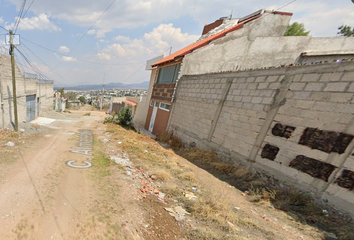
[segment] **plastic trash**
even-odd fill
[[[9,142],[4,145],[11,147],[14,147],[16,145],[12,142]]]

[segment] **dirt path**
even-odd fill
[[[171,149],[141,134],[123,128],[115,124],[103,124],[105,113],[82,108],[80,110],[65,114],[50,113],[47,119],[38,119],[38,124],[55,121],[47,125],[48,130],[34,137],[19,137],[14,148],[0,148],[0,239],[145,239],[149,240],[176,239],[285,239],[301,240],[337,239],[315,227],[305,224],[294,216],[278,210],[269,203],[254,203],[247,200],[242,192],[174,153]],[[172,217],[164,208],[174,209],[178,206],[191,212],[181,221],[175,221],[183,215]],[[342,234],[349,236],[352,231],[348,228],[348,234]],[[199,155],[205,158],[209,155]]]
[[[71,149],[79,146],[79,129],[91,129],[94,136],[103,135],[104,131],[103,119],[105,114],[97,111],[90,112],[89,116],[84,116],[87,111],[72,111],[68,120],[59,119],[50,125],[51,129],[49,133],[36,140],[30,148],[15,147],[21,157],[14,162],[10,171],[1,174],[4,176],[0,184],[0,239],[105,239],[110,238],[115,239],[120,236],[130,239],[140,239],[143,234],[139,229],[141,225],[136,223],[122,225],[122,221],[129,223],[126,215],[141,215],[138,205],[130,203],[129,194],[123,189],[118,190],[126,196],[120,194],[114,197],[114,193],[122,184],[125,189],[130,189],[125,185],[130,184],[121,181],[113,183],[98,176],[102,173],[94,167],[83,169],[70,167],[65,163],[70,160],[76,160],[75,165],[87,165],[82,162],[93,157],[69,151],[81,149]],[[124,209],[128,205],[135,209],[127,213]],[[123,200],[118,204],[112,204],[110,200]],[[136,229],[130,229],[133,225],[137,225]]]

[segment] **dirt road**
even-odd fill
[[[194,149],[184,149],[183,158],[168,146],[133,131],[114,124],[103,124],[105,113],[87,108],[65,114],[48,113],[48,118],[38,118],[34,126],[43,125],[44,132],[34,136],[14,135],[15,147],[4,147],[5,141],[0,138],[0,239],[145,239],[149,240],[172,239],[261,239],[278,240],[282,239],[301,240],[330,239],[351,239],[353,226],[343,221],[338,221],[321,211],[317,217],[307,216],[305,220],[291,212],[287,213],[275,208],[269,201],[271,192],[255,194],[247,198],[247,192],[242,192],[226,182],[193,164],[193,159],[213,165],[212,170],[229,171],[233,166],[218,162],[215,153]],[[253,182],[257,181],[244,168],[235,169],[233,179],[237,181],[249,177]],[[318,228],[316,224],[308,225],[309,220],[313,222],[326,223],[327,227]],[[292,198],[307,200],[295,191]],[[289,199],[285,198],[283,205],[288,204]],[[269,199],[262,201],[261,197]],[[172,138],[169,145],[173,145]]]
[[[142,223],[138,221],[126,228],[122,222],[129,223],[131,218],[125,215],[141,214],[140,207],[133,203],[126,203],[130,200],[128,191],[120,188],[115,182],[108,182],[100,177],[101,172],[94,167],[81,169],[68,166],[66,161],[75,160],[71,166],[89,166],[82,161],[91,162],[93,157],[85,154],[90,154],[94,152],[69,152],[71,151],[83,151],[76,148],[82,146],[89,149],[89,136],[84,136],[86,140],[85,145],[80,145],[80,129],[92,130],[93,136],[104,135],[105,126],[102,124],[105,114],[101,112],[74,111],[65,119],[59,119],[48,125],[50,129],[48,133],[44,134],[28,147],[16,147],[20,157],[9,166],[2,168],[0,183],[0,239],[115,239],[119,238],[138,239],[145,234],[139,229]],[[128,204],[131,208],[128,213],[124,209]],[[118,184],[129,184],[123,181]],[[136,229],[131,228],[136,225]]]

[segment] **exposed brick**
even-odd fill
[[[327,163],[322,162],[318,160],[301,155],[299,155],[293,160],[292,160],[289,166],[307,174],[311,175],[312,177],[321,179],[327,182],[330,175],[331,175],[335,168],[336,167],[332,165]]]
[[[275,146],[269,145],[271,144],[266,144],[263,149],[261,153],[261,157],[267,159],[274,161],[279,151],[279,148]]]
[[[291,84],[289,89],[292,90],[303,90],[306,84],[307,83],[300,83],[296,82]]]
[[[262,101],[262,97],[253,97],[251,101],[253,103],[261,103]]]
[[[267,89],[269,85],[269,83],[259,83],[258,88],[259,89]]]
[[[333,102],[338,102],[343,103],[350,102],[353,98],[353,93],[331,93],[330,101]]]
[[[301,82],[318,82],[319,78],[320,78],[321,74],[304,74],[302,77]]]
[[[354,80],[354,72],[348,72],[344,74],[341,80],[342,81],[346,81],[353,82]]]
[[[256,78],[255,82],[258,83],[264,83],[266,80],[266,76],[260,76]]]
[[[340,92],[344,91],[349,84],[349,82],[340,82],[338,83],[328,83],[324,90],[325,91],[333,91]]]
[[[322,75],[320,79],[321,82],[336,82],[340,80],[343,74],[341,73],[326,73],[322,74]]]
[[[321,91],[325,85],[325,83],[308,83],[305,88],[305,91]]]

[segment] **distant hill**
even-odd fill
[[[116,83],[109,83],[104,86],[105,90],[116,89],[148,89],[149,85],[149,82],[147,81],[144,82],[135,84],[123,84],[118,82]],[[98,84],[96,85],[82,85],[67,87],[63,87],[66,89],[64,90],[76,90],[81,91],[98,90],[102,90],[102,84]],[[56,90],[62,88],[64,88],[61,86],[55,86],[54,89]]]

